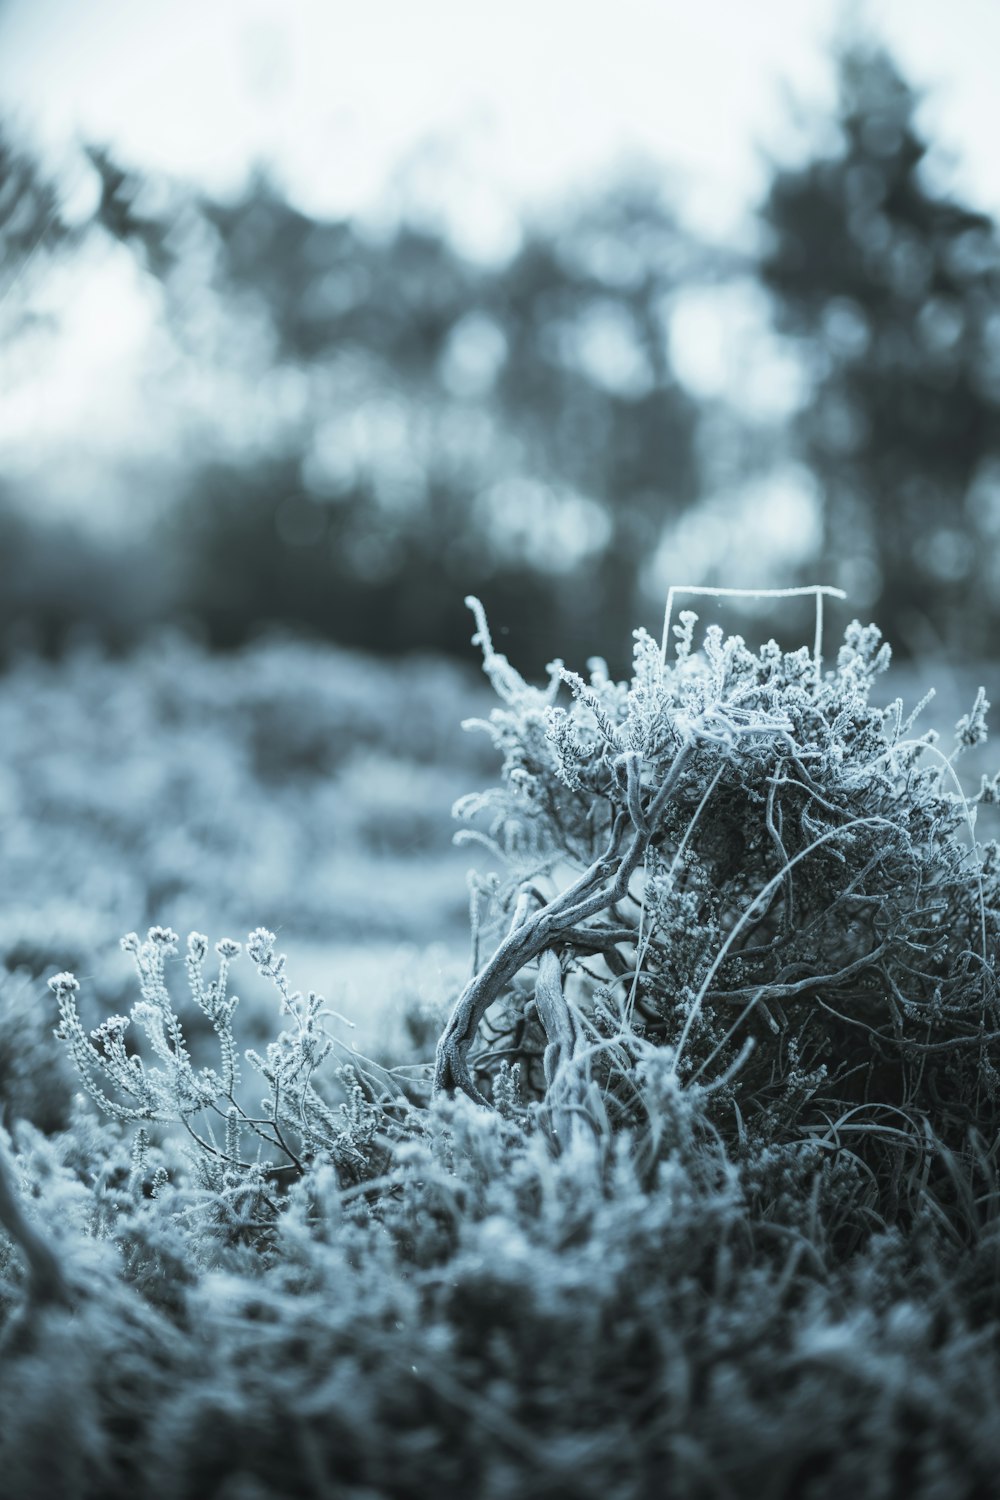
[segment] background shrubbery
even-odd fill
[[[457,730],[462,717],[482,704],[483,694],[472,672],[435,660],[395,666],[321,646],[274,640],[220,660],[175,637],[160,637],[130,659],[114,660],[83,646],[56,664],[26,655],[0,680],[0,727],[5,749],[0,788],[4,833],[0,846],[5,901],[0,960],[10,974],[11,1019],[38,1011],[40,977],[56,965],[91,975],[103,1000],[113,1006],[128,977],[116,945],[126,918],[220,931],[247,931],[264,912],[293,954],[307,956],[336,1003],[349,1009],[367,1035],[418,951],[437,950],[431,973],[467,954],[465,872],[476,856],[450,848],[451,802],[480,778],[488,762],[486,744]]]

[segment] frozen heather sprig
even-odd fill
[[[206,1013],[210,1013],[211,1002],[205,988],[203,970],[204,960],[207,954],[208,940],[206,935],[193,931],[188,935],[185,965],[192,994],[198,1004]]]
[[[512,666],[506,656],[495,650],[482,603],[473,596],[467,596],[464,602],[474,615],[477,627],[471,642],[479,645],[483,655],[483,666],[497,694],[507,703],[514,704],[539,695],[536,690],[531,688]]]
[[[673,715],[674,702],[672,695],[664,691],[664,667],[660,645],[643,627],[633,631],[633,676],[625,702],[625,735],[629,749],[646,756],[658,756],[669,743],[676,743],[678,738]]]
[[[960,718],[955,727],[956,754],[985,742],[988,736],[987,717],[991,706],[985,695],[985,689],[980,685],[970,712]]]
[[[123,1031],[116,1026],[95,1029],[92,1040],[83,1027],[76,1004],[79,982],[72,973],[63,972],[49,978],[48,985],[57,998],[59,1022],[54,1034],[67,1047],[70,1057],[91,1097],[108,1116],[121,1122],[155,1118],[155,1104],[142,1073],[125,1054],[121,1044]],[[133,1103],[123,1104],[104,1091],[98,1080],[102,1075]],[[115,1023],[121,1018],[109,1018]]]
[[[305,996],[289,987],[283,954],[276,954],[274,934],[261,926],[248,936],[247,950],[259,972],[275,985],[293,1025],[268,1046],[263,1057],[250,1050],[245,1056],[261,1072],[271,1089],[260,1118],[251,1118],[239,1100],[239,1057],[231,1022],[239,997],[227,993],[228,967],[242,951],[242,944],[227,937],[214,944],[219,963],[218,976],[207,983],[203,970],[210,943],[204,933],[189,933],[184,961],[192,998],[213,1024],[221,1055],[221,1068],[195,1068],[182,1042],[180,1023],[167,989],[163,966],[164,957],[176,952],[177,936],[170,928],[151,928],[144,941],[132,932],[121,943],[136,963],[141,992],[128,1015],[111,1015],[87,1034],[75,1006],[80,982],[70,973],[55,974],[49,984],[59,1003],[59,1032],[87,1090],[103,1112],[120,1123],[182,1122],[195,1143],[200,1180],[215,1192],[245,1186],[254,1175],[274,1171],[304,1171],[304,1159],[322,1152],[354,1175],[366,1165],[358,1145],[376,1117],[365,1097],[351,1107],[371,1114],[363,1132],[334,1111],[313,1086],[312,1077],[335,1045],[324,1029],[329,1018],[345,1021],[314,991]],[[144,1179],[145,1146],[138,1145],[130,1179],[136,1191]],[[138,1050],[127,1051],[125,1037],[130,1024],[153,1058],[148,1063]],[[260,1160],[262,1142],[286,1164],[270,1166]],[[241,1147],[247,1134],[257,1138],[251,1154]],[[218,1145],[219,1121],[224,1125],[224,1148]]]
[[[698,619],[697,613],[690,610],[679,611],[678,619],[679,623],[673,626],[672,632],[676,639],[675,651],[678,664],[685,662],[690,655],[692,649],[694,629]]]
[[[48,979],[48,986],[55,996],[58,1004],[59,1023],[54,1034],[69,1047],[73,1060],[82,1071],[89,1066],[92,1049],[79,1018],[76,1002],[76,996],[80,990],[79,982],[71,972],[61,972]]]
[[[552,747],[555,771],[571,791],[582,791],[580,771],[591,757],[591,751],[581,740],[575,723],[567,711],[560,707],[549,706],[546,711],[546,735]],[[478,810],[469,798],[469,809]]]
[[[602,736],[610,746],[619,751],[623,748],[622,736],[618,727],[612,720],[598,694],[592,686],[587,684],[578,674],[562,667],[560,671],[561,680],[567,684],[574,696],[589,709]]]
[[[148,939],[149,943],[167,953],[175,954],[177,950],[178,935],[172,928],[154,925],[148,929]]]
[[[972,801],[981,803],[985,805],[995,805],[1000,804],[1000,772],[991,778],[983,773],[981,780],[980,791]]]
[[[193,931],[188,936],[187,943],[188,953],[194,961],[201,962],[207,956],[208,940],[206,935]]]
[[[283,1008],[288,1007],[293,997],[290,993],[286,970],[286,955],[275,953],[275,934],[264,927],[258,927],[249,934],[247,945],[247,953],[260,975],[271,980],[282,996]]]
[[[210,1016],[214,1023],[219,1022],[227,1025],[238,1003],[238,996],[228,994],[229,972],[232,963],[242,951],[242,945],[234,939],[224,938],[215,944],[215,952],[219,960],[219,967],[217,977],[208,987],[208,995],[212,1008]]]
[[[874,623],[863,627],[857,619],[846,628],[844,642],[838,652],[837,667],[839,676],[846,687],[852,686],[863,695],[868,692],[876,677],[887,670],[891,661],[891,648],[887,642],[883,642],[880,629]]]
[[[274,952],[275,934],[264,927],[258,927],[249,934],[247,944],[247,953],[257,968],[263,972],[269,972],[275,957]]]

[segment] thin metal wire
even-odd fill
[[[749,589],[708,586],[672,586],[668,590],[665,610],[661,652],[661,662],[666,665],[669,647],[670,625],[675,595],[691,595],[713,598],[785,598],[814,596],[816,601],[816,627],[814,643],[814,660],[817,678],[822,670],[823,596],[844,600],[847,596],[843,590],[830,585],[813,585],[770,589],[764,588]]]

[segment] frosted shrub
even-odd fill
[[[472,599],[486,671],[502,702],[484,725],[504,759],[501,785],[458,806],[503,865],[504,878],[478,884],[473,903],[479,959],[438,1046],[436,1082],[485,1103],[501,1063],[519,1062],[528,1098],[546,1100],[567,1127],[586,1119],[594,1133],[642,1113],[636,1071],[650,1044],[663,1050],[676,1083],[712,1096],[712,1117],[733,1145],[811,1142],[825,1153],[848,1152],[876,1176],[883,1210],[894,1214],[900,1194],[926,1190],[928,1142],[965,1152],[970,1125],[991,1141],[1000,1123],[997,1093],[1000,1029],[995,963],[1000,910],[1000,860],[995,846],[976,847],[972,812],[953,771],[954,756],[986,736],[983,693],[958,725],[951,758],[913,731],[899,701],[881,711],[869,697],[890,656],[875,627],[851,624],[832,668],[824,671],[819,647],[783,652],[772,640],[757,650],[709,625],[696,651],[696,615],[686,610],[660,643],[636,630],[633,680],[613,683],[601,661],[592,661],[587,682],[555,661],[544,689],[532,687],[494,650],[481,606]],[[977,800],[995,798],[995,783],[985,782]]]
[[[968,804],[953,773],[954,756],[982,742],[987,706],[981,694],[960,722],[951,758],[869,697],[889,656],[873,629],[853,625],[829,670],[819,650],[755,650],[684,613],[659,643],[638,631],[632,681],[615,684],[597,661],[586,680],[553,663],[546,688],[530,688],[495,651],[476,605],[486,669],[502,700],[486,726],[504,760],[499,785],[464,802],[469,836],[489,848],[497,868],[471,878],[473,974],[456,999],[432,1063],[428,1030],[439,996],[403,983],[416,1002],[402,1066],[383,1070],[347,1049],[321,996],[294,991],[269,930],[217,945],[161,927],[124,939],[138,976],[136,999],[90,1031],[80,1019],[78,980],[54,976],[61,1038],[88,1098],[48,1123],[14,1122],[0,1196],[0,1470],[11,1494],[199,1500],[204,1497],[488,1495],[492,1500],[739,1496],[928,1500],[993,1494],[1000,1457],[1000,1190],[996,1168],[998,849],[974,841],[974,805],[998,798],[990,779]],[[243,1050],[232,977],[247,960],[272,988],[280,1017],[270,1046]],[[193,1021],[218,1053],[205,1062]],[[23,1066],[4,1072],[25,1097]]]
[[[251,1108],[242,1085],[241,1053],[232,1024],[240,998],[229,989],[230,967],[241,951],[241,944],[226,938],[215,944],[216,976],[206,978],[207,937],[195,931],[188,936],[184,964],[192,1003],[210,1022],[218,1043],[219,1065],[195,1067],[167,984],[166,963],[177,954],[178,935],[168,928],[152,927],[144,941],[129,933],[121,947],[134,958],[141,993],[128,1016],[110,1016],[88,1035],[79,1018],[76,1001],[79,985],[73,974],[58,974],[49,981],[59,1006],[59,1034],[87,1090],[104,1114],[121,1123],[146,1125],[180,1124],[194,1148],[191,1157],[203,1187],[222,1197],[246,1198],[247,1187],[287,1173],[302,1175],[304,1159],[320,1158],[335,1165],[340,1183],[354,1182],[370,1170],[376,1114],[366,1108],[374,1090],[364,1091],[357,1071],[339,1070],[348,1100],[335,1109],[313,1081],[335,1047],[326,1023],[339,1019],[315,991],[305,995],[289,988],[285,957],[274,952],[274,934],[260,927],[248,936],[247,952],[258,973],[270,981],[280,1000],[280,1012],[291,1022],[262,1054],[249,1048],[244,1056],[268,1089],[257,1110]],[[129,1030],[141,1031],[151,1062],[125,1044]],[[135,1170],[142,1175],[145,1131],[139,1134]]]

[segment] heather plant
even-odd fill
[[[967,800],[953,766],[985,737],[985,697],[971,704],[948,757],[895,705],[879,710],[870,701],[889,654],[872,627],[850,626],[833,664],[823,663],[821,617],[812,650],[751,649],[684,611],[674,625],[670,602],[662,641],[637,632],[633,679],[616,684],[597,661],[584,679],[553,663],[546,688],[530,688],[494,650],[479,606],[476,632],[501,703],[485,726],[504,759],[499,784],[460,806],[495,868],[471,876],[472,974],[441,1024],[438,980],[399,982],[410,1003],[395,1056],[373,1064],[351,1046],[339,1015],[315,992],[295,990],[273,933],[258,927],[242,945],[159,927],[123,940],[139,989],[122,1013],[89,1028],[81,983],[67,971],[52,978],[63,1048],[85,1091],[59,1117],[13,1118],[0,1183],[0,1464],[11,1493],[82,1497],[419,1497],[432,1494],[637,1500],[650,1494],[929,1500],[991,1494],[1000,1457],[1000,1225],[995,1141],[997,848],[975,843],[975,811],[998,795],[991,779]],[[248,1049],[233,981],[247,963],[275,998],[275,1041]]]
[[[245,948],[256,970],[272,984],[288,1024],[262,1053],[246,1048],[245,1057],[268,1090],[255,1108],[243,1087],[241,1051],[232,1025],[240,998],[230,990],[230,968],[243,946],[230,938],[216,942],[217,973],[206,978],[207,936],[193,931],[187,940],[184,964],[191,1001],[211,1025],[218,1044],[218,1066],[195,1066],[167,981],[166,963],[178,955],[178,935],[169,928],[152,927],[143,942],[133,932],[122,939],[122,948],[134,958],[141,993],[128,1016],[109,1016],[88,1034],[81,1021],[75,999],[80,985],[71,973],[58,974],[48,982],[58,1001],[59,1032],[85,1088],[105,1115],[121,1124],[137,1125],[132,1171],[141,1181],[148,1142],[147,1126],[180,1125],[192,1144],[191,1160],[201,1186],[221,1203],[230,1199],[244,1207],[257,1196],[261,1213],[275,1206],[265,1190],[268,1181],[288,1173],[302,1175],[304,1159],[320,1157],[334,1166],[343,1186],[372,1173],[376,1114],[368,1109],[369,1102],[386,1094],[386,1086],[351,1051],[352,1067],[337,1070],[345,1100],[338,1108],[330,1104],[314,1081],[340,1040],[328,1030],[328,1023],[344,1021],[315,991],[304,995],[290,987],[284,954],[275,953],[275,935],[260,927],[250,934]],[[129,1027],[141,1030],[150,1059],[148,1065],[140,1048],[127,1048]]]
[[[601,661],[591,661],[588,682],[554,661],[545,690],[527,685],[493,646],[480,605],[472,600],[487,672],[503,703],[484,726],[504,758],[501,786],[463,801],[458,812],[487,823],[472,834],[502,859],[506,878],[478,888],[478,946],[493,945],[456,1005],[437,1052],[436,1082],[485,1103],[500,1062],[519,1061],[528,1097],[560,1104],[596,1131],[632,1118],[638,1106],[635,1081],[643,1048],[663,1048],[678,1085],[711,1093],[713,1122],[734,1146],[808,1143],[821,1154],[855,1160],[887,1217],[926,1201],[932,1176],[947,1199],[952,1189],[931,1163],[944,1151],[968,1154],[970,1127],[987,1142],[996,1136],[1000,1028],[995,963],[1000,904],[996,847],[975,844],[973,808],[997,797],[995,781],[967,800],[953,768],[957,756],[986,737],[983,691],[958,725],[950,757],[914,730],[899,701],[882,711],[869,700],[890,656],[875,627],[852,623],[831,669],[823,666],[821,613],[814,648],[783,651],[772,641],[755,651],[712,624],[695,650],[696,615],[666,617],[662,642],[637,630],[632,682],[613,683]]]

